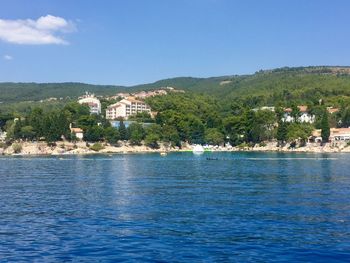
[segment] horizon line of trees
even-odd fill
[[[75,102],[67,103],[63,108],[46,111],[40,108],[35,108],[24,114],[15,121],[10,114],[0,114],[0,129],[7,131],[8,141],[21,140],[44,140],[49,143],[65,139],[74,141],[78,140],[70,131],[70,124],[83,129],[84,135],[84,141],[93,142],[104,141],[108,143],[117,145],[120,140],[128,141],[132,144],[139,146],[142,142],[146,145],[154,148],[158,147],[160,142],[165,142],[173,146],[181,146],[182,141],[194,144],[204,144],[221,145],[228,142],[232,145],[248,144],[255,144],[276,139],[281,145],[287,142],[298,142],[303,146],[315,128],[322,129],[322,137],[324,142],[328,141],[330,127],[350,127],[350,107],[344,105],[337,114],[328,114],[325,105],[311,105],[310,110],[316,117],[315,124],[301,123],[297,120],[301,113],[294,103],[291,114],[294,118],[294,122],[288,123],[283,121],[283,105],[278,103],[275,112],[267,110],[253,110],[242,101],[238,100],[230,103],[230,105],[224,105],[213,97],[192,93],[172,94],[165,96],[158,96],[147,99],[147,103],[158,113],[154,120],[144,113],[130,117],[134,122],[127,129],[121,118],[119,128],[114,128],[102,115],[91,115],[87,106]],[[145,126],[141,124],[145,122],[152,124]]]

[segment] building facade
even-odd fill
[[[87,92],[87,94],[80,98],[78,101],[79,104],[85,104],[89,107],[91,115],[92,114],[101,114],[101,104],[100,100],[95,97],[94,94],[88,94]]]
[[[129,97],[107,107],[106,112],[106,119],[113,120],[114,120],[120,117],[127,119],[130,115],[134,115],[138,113],[144,112],[151,113],[151,108],[144,102],[136,99],[132,97]]]
[[[337,143],[338,142],[349,142],[350,140],[350,128],[330,128],[330,132],[329,141],[330,142],[333,144]],[[316,129],[312,132],[312,136],[309,137],[309,142],[322,142],[322,139],[321,134],[322,130],[320,129]]]
[[[298,106],[298,108],[300,112],[298,119],[299,122],[304,123],[314,123],[315,121],[315,115],[311,114],[310,113],[307,106],[301,105],[303,106]],[[290,108],[286,108],[284,111],[284,116],[283,121],[288,122],[293,122],[295,121],[293,116],[291,115],[292,111],[292,109]]]
[[[350,141],[350,128],[331,128],[330,131],[331,132],[330,135],[329,139],[331,142],[340,141],[346,141],[346,142]]]
[[[82,129],[77,127],[78,128],[73,128],[71,123],[69,126],[71,134],[75,136],[78,140],[83,140],[84,134],[83,135],[83,131]]]

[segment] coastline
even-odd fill
[[[43,142],[22,142],[18,143],[21,147],[21,151],[16,153],[12,144],[6,148],[0,148],[0,155],[9,156],[51,156],[74,155],[110,154],[124,154],[159,153],[182,152],[192,152],[192,146],[185,143],[181,149],[177,147],[172,148],[166,147],[161,143],[157,150],[143,145],[135,146],[125,143],[117,147],[107,144],[103,144],[103,149],[96,151],[90,149],[90,145],[83,142],[71,143],[73,142],[57,142],[55,146],[50,146]],[[268,142],[265,146],[243,147],[220,147],[216,146],[206,150],[205,152],[262,152],[301,153],[350,153],[350,148],[347,144],[331,145],[328,143],[322,146],[318,144],[307,144],[306,146],[294,148],[289,148],[289,144],[283,147],[277,147],[276,142]]]

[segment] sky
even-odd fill
[[[240,74],[250,74],[262,69],[269,69],[287,66],[332,65],[349,65],[350,51],[350,0],[295,0],[291,1],[273,0],[96,0],[0,0],[0,82],[81,82],[95,84],[130,85],[153,82],[160,79],[184,76],[205,77]]]

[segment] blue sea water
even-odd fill
[[[191,153],[173,153],[164,157],[154,154],[45,157],[0,157],[0,261],[75,262],[262,262],[272,261],[287,262],[350,262],[350,154],[293,154],[271,153],[208,153],[196,156]],[[207,156],[213,158],[218,160],[207,160]]]

